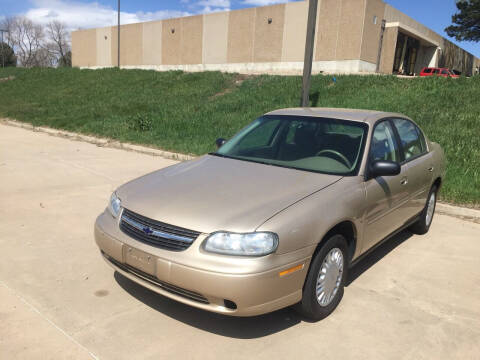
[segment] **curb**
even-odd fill
[[[123,143],[112,139],[95,137],[71,132],[63,130],[59,130],[46,127],[37,127],[30,124],[8,119],[0,118],[0,124],[21,128],[36,132],[41,132],[53,136],[65,138],[76,141],[81,141],[90,143],[102,147],[112,148],[135,152],[154,156],[158,156],[163,158],[180,161],[185,161],[194,159],[197,157],[194,156],[166,151],[162,150],[128,143]]]
[[[436,207],[436,212],[440,214],[445,215],[452,216],[460,219],[469,221],[480,224],[480,210],[463,207],[456,206],[444,203],[437,202]]]
[[[8,119],[0,119],[0,124],[21,128],[33,131],[45,133],[52,136],[66,138],[71,140],[87,142],[98,146],[118,149],[140,153],[180,161],[185,161],[195,159],[195,156],[165,151],[157,149],[128,143],[124,143],[110,139],[84,135],[67,131],[54,129],[46,127],[36,127],[30,124]],[[480,210],[463,207],[437,202],[436,210],[439,214],[451,216],[476,223],[480,224]]]

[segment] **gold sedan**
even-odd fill
[[[445,172],[443,151],[439,145],[428,140],[420,128],[409,118],[400,114],[350,109],[294,108],[273,111],[255,120],[227,141],[217,139],[218,150],[194,160],[177,164],[141,177],[118,188],[112,195],[106,211],[98,217],[95,226],[95,239],[107,263],[124,276],[160,294],[195,307],[228,315],[250,316],[269,312],[295,304],[300,312],[311,319],[322,319],[331,313],[341,301],[349,267],[381,242],[400,230],[407,227],[419,234],[425,234],[431,225],[437,197]]]

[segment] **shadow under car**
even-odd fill
[[[223,336],[241,339],[250,339],[264,337],[284,330],[294,326],[303,321],[308,322],[313,322],[301,316],[290,307],[266,314],[252,317],[237,317],[218,314],[193,307],[176,301],[156,293],[115,272],[114,277],[118,284],[128,293],[151,308],[179,321],[199,329]],[[348,286],[372,266],[413,235],[408,230],[404,230],[382,243],[355,264],[349,270],[346,286]]]

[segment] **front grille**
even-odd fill
[[[199,232],[194,231],[167,224],[151,219],[145,217],[127,209],[123,209],[120,225],[120,229],[129,236],[139,241],[146,243],[150,245],[169,250],[180,251],[187,249],[200,234]]]
[[[178,287],[174,285],[161,281],[154,276],[143,272],[142,271],[127,264],[121,263],[105,254],[104,255],[107,260],[122,270],[133,275],[142,279],[171,293],[202,303],[208,304],[210,302],[204,296],[198,293]]]

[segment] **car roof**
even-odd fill
[[[408,117],[403,114],[379,111],[358,109],[336,108],[285,108],[272,111],[264,115],[302,116],[319,117],[339,119],[363,122],[373,124],[379,119],[389,117],[397,117],[409,119]]]

